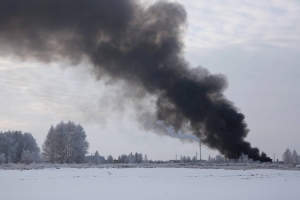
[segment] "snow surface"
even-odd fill
[[[173,200],[197,200],[202,199],[209,200],[226,199],[240,200],[247,199],[264,200],[268,199],[277,200],[285,199],[292,200],[300,200],[300,171],[262,169],[250,170],[201,169],[175,168],[102,168],[90,168],[86,169],[66,168],[49,168],[40,170],[0,170],[0,200],[56,200],[60,199],[65,200],[81,200],[85,199],[90,200],[103,199],[107,200],[114,199]]]

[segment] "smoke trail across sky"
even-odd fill
[[[119,80],[124,80],[129,83],[156,97],[156,121],[162,121],[167,127],[172,126],[177,134],[181,130],[187,130],[192,133],[210,148],[215,149],[229,158],[238,158],[241,152],[256,160],[265,161],[272,161],[264,154],[259,154],[258,148],[253,148],[245,139],[249,131],[244,120],[244,115],[238,111],[232,103],[224,97],[223,93],[227,86],[226,78],[221,74],[213,75],[202,67],[192,68],[183,56],[183,46],[182,38],[186,25],[187,13],[180,4],[159,1],[149,6],[145,6],[137,1],[128,0],[0,0],[0,56],[16,56],[22,59],[35,59],[41,62],[51,62],[68,61],[74,65],[86,61],[92,64],[94,72],[99,79],[104,76]]]

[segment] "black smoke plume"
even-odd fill
[[[123,80],[143,88],[148,93],[157,97],[156,108],[157,120],[163,121],[167,125],[172,125],[176,130],[188,129],[210,148],[215,149],[229,158],[238,158],[242,152],[255,160],[266,161],[272,161],[263,152],[260,156],[258,148],[252,148],[250,144],[244,140],[249,131],[244,120],[244,115],[238,112],[234,105],[224,97],[223,92],[227,85],[226,77],[219,75],[213,75],[201,67],[191,68],[183,56],[183,43],[182,38],[186,23],[187,14],[184,8],[179,4],[159,1],[149,6],[143,6],[140,2],[132,0],[0,0],[0,56],[17,56],[22,59],[36,59],[42,62],[48,62],[66,60],[75,65],[85,60],[89,61],[93,66],[95,73],[100,77],[104,75],[114,79]]]

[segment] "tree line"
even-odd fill
[[[88,162],[91,162],[96,164],[105,163],[139,163],[148,162],[147,154],[143,156],[141,153],[134,153],[136,154],[131,153],[127,155],[125,154],[123,154],[117,157],[117,159],[114,159],[113,156],[109,155],[105,160],[105,157],[101,157],[98,152],[97,150],[93,156],[88,156]]]
[[[18,131],[14,131],[0,132],[0,164],[5,163],[24,163],[29,164],[33,162],[62,163],[77,163],[92,162],[97,164],[102,163],[139,163],[148,162],[147,154],[143,156],[141,153],[122,154],[115,159],[110,155],[107,158],[101,157],[97,150],[94,156],[90,156],[87,161],[86,155],[88,151],[89,144],[86,138],[87,136],[82,126],[70,121],[66,123],[61,122],[55,126],[52,125],[49,130],[45,140],[42,146],[42,153],[38,146],[35,139],[30,133]],[[300,165],[300,158],[298,154],[294,149],[292,153],[288,147],[282,157],[283,162],[287,164]],[[180,162],[184,163],[195,162],[197,161],[196,157],[190,158],[191,157],[180,156]],[[218,156],[214,159],[209,156],[209,162],[220,162],[225,160],[223,156]]]

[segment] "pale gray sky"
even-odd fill
[[[187,9],[188,17],[188,25],[185,37],[186,45],[185,51],[186,57],[194,67],[201,65],[213,73],[222,73],[228,77],[229,86],[225,93],[229,100],[233,101],[240,110],[246,117],[246,121],[250,130],[247,140],[273,158],[274,153],[279,160],[286,147],[300,151],[300,136],[299,131],[300,107],[299,103],[300,95],[299,79],[300,75],[300,0],[268,0],[264,1],[232,0],[199,1],[195,0],[181,0]],[[48,65],[32,61],[24,61],[0,57],[0,130],[5,131],[9,129],[32,133],[41,147],[51,124],[55,125],[61,121],[71,120],[82,125],[86,131],[90,145],[89,152],[93,153],[97,150],[104,156],[112,155],[116,156],[122,153],[139,152],[146,153],[150,159],[174,159],[176,154],[193,156],[199,149],[197,143],[184,143],[179,140],[165,136],[159,136],[153,133],[142,130],[134,119],[131,109],[123,107],[116,94],[126,92],[126,85],[121,87],[102,82],[97,82],[89,71],[89,65],[84,63],[76,67],[68,66],[64,63],[59,63]],[[203,147],[202,158],[207,159],[208,155],[217,155],[216,151]],[[125,99],[126,105],[131,105],[130,99]]]

